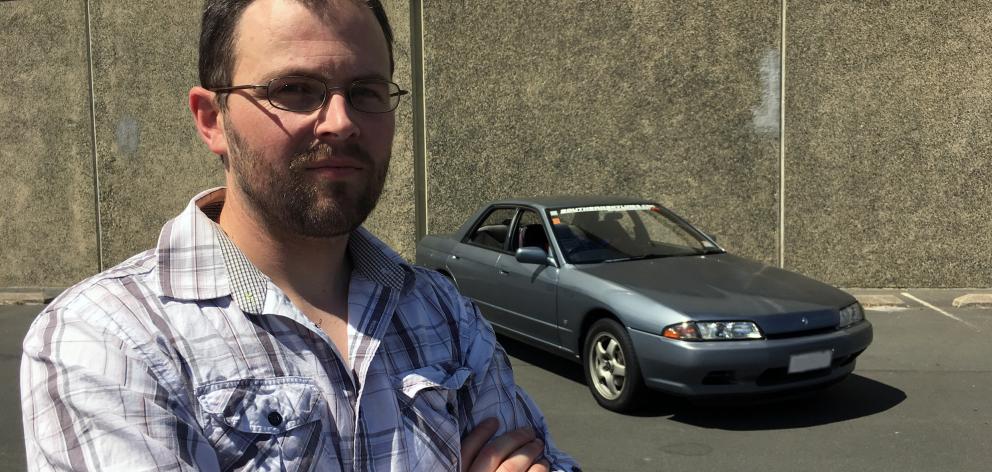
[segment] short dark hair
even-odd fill
[[[235,38],[237,25],[243,12],[255,0],[206,0],[204,5],[199,43],[199,55],[198,68],[200,84],[206,89],[230,86],[235,62]],[[389,52],[390,72],[394,69],[392,29],[380,0],[353,0],[363,4],[371,9],[384,34]],[[330,0],[297,0],[311,8],[315,8],[321,3],[325,3]]]

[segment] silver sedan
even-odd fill
[[[872,327],[858,302],[845,292],[803,276],[728,254],[711,238],[659,204],[645,200],[608,197],[560,197],[495,201],[483,207],[454,234],[425,236],[417,245],[417,264],[436,269],[452,279],[462,293],[474,300],[497,332],[582,363],[589,388],[597,402],[610,410],[623,411],[633,408],[646,388],[687,396],[752,394],[820,387],[836,382],[854,370],[856,358],[872,343]]]

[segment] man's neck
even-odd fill
[[[346,297],[351,271],[351,264],[346,252],[349,234],[331,238],[309,238],[287,233],[280,228],[272,228],[262,222],[252,209],[247,207],[242,200],[233,195],[230,188],[218,223],[231,240],[258,269],[267,276],[292,299],[305,300],[307,304],[329,311]]]

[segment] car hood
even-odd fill
[[[768,334],[802,331],[836,326],[838,321],[838,309],[856,301],[852,296],[831,286],[798,274],[727,254],[675,257],[574,266],[577,270],[633,292],[685,315],[690,319],[754,320]]]

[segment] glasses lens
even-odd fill
[[[278,108],[290,111],[311,111],[317,109],[323,104],[326,91],[324,84],[317,80],[305,77],[284,77],[272,81],[268,88],[268,98],[271,103]]]
[[[364,80],[351,83],[349,90],[349,97],[352,107],[360,111],[374,113],[382,113],[392,111],[398,105],[400,97],[399,93],[399,88],[397,84],[383,80]]]

